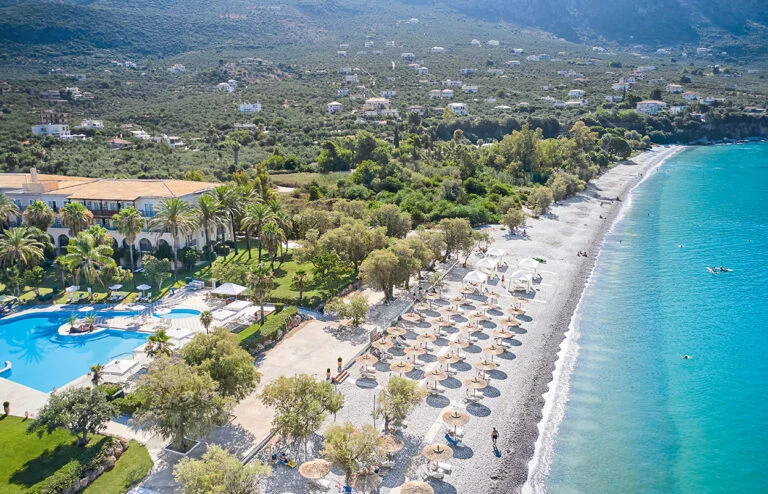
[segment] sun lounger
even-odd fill
[[[445,434],[445,439],[449,444],[452,447],[456,447],[461,445],[461,440],[457,438],[457,439],[452,438],[449,434]]]
[[[438,468],[444,472],[444,473],[449,474],[452,472],[452,465],[442,462],[438,462],[437,464]]]
[[[335,487],[335,484],[330,481],[330,480],[323,478],[319,479],[315,479],[314,483],[317,490],[327,491],[331,490],[331,488]]]
[[[437,466],[433,464],[429,464],[426,469],[424,479],[443,480],[445,476],[445,472]]]
[[[434,395],[439,395],[445,393],[445,388],[441,386],[437,385],[438,386],[428,386],[427,389],[429,394]]]
[[[475,403],[480,401],[485,397],[481,394],[470,395],[472,394],[464,396],[464,399],[466,402]]]

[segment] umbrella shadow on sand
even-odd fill
[[[443,395],[429,395],[425,400],[428,406],[435,408],[442,409],[450,405],[450,399]]]

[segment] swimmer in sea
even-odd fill
[[[692,358],[688,355],[685,355],[684,354],[683,359],[689,359]]]

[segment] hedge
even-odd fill
[[[271,314],[266,317],[263,325],[257,323],[247,328],[238,334],[241,344],[243,348],[249,349],[260,343],[265,343],[271,341],[275,336],[277,332],[285,329],[289,320],[298,314],[298,309],[294,306],[288,306],[281,311]]]

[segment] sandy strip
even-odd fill
[[[528,220],[528,239],[500,240],[496,244],[508,250],[513,258],[520,259],[529,256],[544,257],[548,262],[541,267],[542,280],[535,298],[528,304],[531,320],[528,333],[519,339],[524,341],[515,363],[513,379],[505,382],[502,395],[508,398],[502,422],[497,425],[501,433],[500,448],[505,453],[492,477],[489,493],[521,492],[529,474],[529,464],[539,478],[526,484],[525,492],[534,491],[547,474],[551,455],[551,445],[560,417],[550,414],[555,393],[549,392],[550,382],[555,388],[563,373],[555,371],[560,350],[606,234],[620,215],[632,189],[668,158],[681,151],[682,145],[656,148],[612,169],[590,184],[584,192],[553,207],[550,213],[541,218]],[[541,428],[549,437],[549,441],[539,440]],[[587,251],[588,257],[577,257],[577,251]]]

